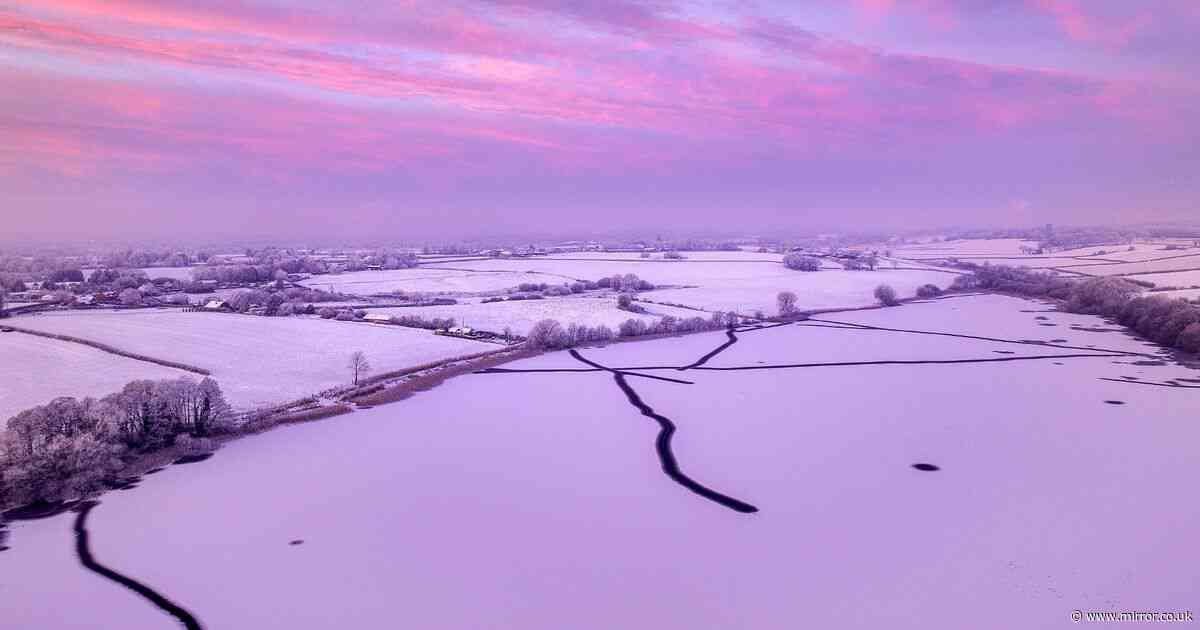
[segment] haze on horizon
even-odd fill
[[[833,2],[618,0],[596,3],[543,0],[444,0],[383,7],[358,0],[284,3],[273,0],[46,0],[0,7],[0,218],[7,237],[113,238],[194,235],[410,235],[422,237],[625,228],[751,231],[776,226],[913,227],[957,224],[1122,223],[1195,219],[1200,186],[1199,4],[1182,0],[949,0]]]

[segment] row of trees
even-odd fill
[[[952,288],[965,290],[986,289],[1033,297],[1044,297],[1059,300],[1068,312],[1098,315],[1111,319],[1164,346],[1182,349],[1191,352],[1200,352],[1200,306],[1181,299],[1174,299],[1164,296],[1142,296],[1140,286],[1121,278],[1111,277],[1092,278],[1079,282],[1068,281],[1048,273],[1013,267],[986,265],[975,267],[973,274],[957,278]]]
[[[677,318],[673,316],[665,316],[658,320],[650,323],[640,319],[628,319],[621,324],[616,331],[605,325],[594,327],[574,324],[564,327],[559,321],[552,319],[544,319],[535,324],[528,334],[526,342],[528,346],[537,349],[565,349],[588,343],[594,343],[610,341],[616,338],[630,338],[647,335],[688,333],[722,329],[736,325],[739,321],[739,316],[734,312],[717,312],[708,317]]]
[[[563,296],[597,290],[608,289],[629,293],[654,290],[655,285],[639,277],[635,274],[630,273],[622,275],[615,275],[594,281],[588,280],[580,280],[559,285],[553,285],[545,283],[522,283],[510,290],[507,300],[537,299],[548,296],[552,297]],[[491,302],[502,301],[506,298],[494,297],[484,301]]]
[[[209,377],[199,381],[186,378],[157,381],[142,380],[130,382],[121,391],[99,399],[59,398],[46,405],[24,411],[10,419],[0,438],[0,503],[19,504],[41,501],[55,501],[92,492],[111,482],[122,465],[122,455],[156,450],[174,445],[181,440],[205,439],[230,429],[230,409],[217,382]]]

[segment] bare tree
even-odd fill
[[[782,291],[777,296],[777,302],[779,314],[782,316],[786,316],[792,314],[796,308],[797,298],[796,294],[790,291]]]
[[[350,358],[349,367],[353,374],[355,387],[359,384],[360,377],[370,372],[371,367],[364,352],[360,350],[353,353]]]

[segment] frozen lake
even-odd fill
[[[94,560],[144,585],[190,612],[206,628],[575,628],[1070,628],[1072,610],[1181,610],[1200,602],[1200,547],[1193,541],[1200,510],[1191,497],[1200,466],[1195,454],[1199,373],[1159,360],[1158,350],[1087,316],[1046,312],[1040,303],[981,295],[829,316],[803,324],[702,335],[556,353],[502,366],[508,371],[462,376],[401,403],[239,440],[203,463],[171,467],[143,480],[135,490],[106,493],[85,521]],[[75,513],[13,524],[0,578],[5,625],[17,628],[170,628],[175,621],[138,594],[84,568],[76,557]],[[678,428],[664,446],[663,426]]]

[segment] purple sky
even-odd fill
[[[1090,223],[1196,219],[1200,185],[1200,3],[1190,0],[817,0],[807,1],[539,0],[333,1],[231,0],[0,0],[0,214],[7,236],[148,236],[231,233],[405,237],[577,229],[699,229],[875,225]]]

